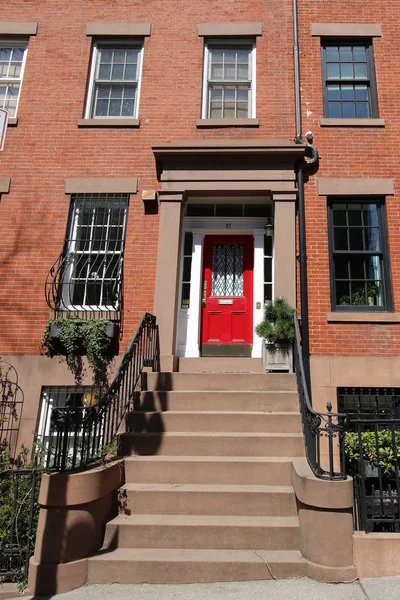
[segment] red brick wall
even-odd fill
[[[238,137],[287,138],[294,136],[292,59],[291,50],[291,0],[246,1],[232,0],[175,1],[159,0],[148,2],[133,0],[91,1],[11,0],[2,7],[2,21],[39,21],[38,35],[30,39],[27,61],[18,114],[18,127],[8,129],[4,152],[0,156],[0,176],[12,176],[11,192],[2,196],[0,207],[1,284],[0,290],[1,330],[0,354],[36,353],[49,312],[43,293],[46,273],[62,249],[70,200],[64,193],[64,177],[139,177],[139,193],[131,198],[126,247],[124,295],[124,347],[131,336],[143,311],[152,310],[157,246],[158,215],[145,215],[140,190],[157,188],[155,165],[151,144],[177,139]],[[262,21],[265,35],[257,39],[257,117],[261,120],[259,129],[196,130],[195,121],[200,117],[202,82],[203,39],[197,37],[197,24],[210,22],[245,22]],[[78,129],[77,122],[83,115],[92,40],[84,34],[87,21],[152,22],[152,35],[145,40],[143,71],[139,112],[141,129]]]
[[[395,310],[400,310],[400,241],[399,230],[400,222],[399,199],[396,182],[399,176],[399,156],[400,112],[399,92],[400,70],[400,4],[376,0],[299,0],[303,125],[303,131],[311,130],[314,134],[314,143],[322,156],[318,172],[312,176],[306,187],[309,301],[311,330],[310,334],[311,352],[316,355],[395,356],[400,354],[400,324],[328,324],[326,315],[330,310],[330,292],[326,197],[318,197],[316,187],[316,177],[371,177],[395,179],[396,196],[386,197],[386,210],[388,225],[388,238],[391,267],[391,277]],[[323,116],[320,38],[311,36],[310,27],[312,23],[382,23],[383,37],[373,39],[379,117],[385,119],[385,129],[376,128],[319,127],[319,118]]]

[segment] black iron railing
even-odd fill
[[[14,367],[1,359],[0,364],[0,465],[13,460],[16,455],[17,441],[24,400],[24,396],[21,388],[18,383],[18,376]]]
[[[354,482],[355,529],[370,532],[400,532],[400,473],[400,388],[359,388],[338,388],[339,405],[346,412],[348,419],[348,430],[345,437],[345,445],[347,472],[353,476]]]
[[[8,469],[0,472],[0,504],[1,508],[0,523],[0,578],[15,581],[27,578],[30,557],[33,552],[35,540],[39,510],[37,505],[42,471],[36,469]]]
[[[159,353],[158,330],[155,316],[145,313],[122,359],[121,363],[112,383],[93,405],[56,407],[52,408],[50,418],[50,426],[44,446],[45,460],[43,461],[46,468],[59,471],[80,468],[100,459],[114,450],[111,446],[115,441],[123,420],[131,407],[134,396],[140,382],[140,377],[144,367],[150,367],[155,371],[159,371]]]
[[[293,316],[295,329],[294,352],[294,361],[297,383],[305,444],[306,456],[313,473],[320,479],[337,480],[342,480],[346,478],[344,455],[345,414],[332,412],[332,405],[328,401],[326,413],[315,412],[312,406],[303,364],[298,317],[296,312]]]

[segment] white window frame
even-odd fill
[[[75,266],[75,260],[72,260],[66,271],[62,289],[62,308],[68,311],[100,311],[115,312],[120,310],[120,296],[116,306],[103,304],[99,305],[81,304],[83,305],[71,305],[70,300],[73,293],[73,287],[72,280],[77,278],[73,277]],[[89,257],[95,256],[106,256],[107,252],[103,250],[95,252],[91,250],[76,252],[77,228],[81,209],[76,200],[81,200],[82,195],[76,194],[77,198],[72,199],[73,204],[71,208],[71,222],[69,226],[69,232],[70,239],[68,247],[65,254],[72,257],[76,253],[78,257],[85,255]],[[113,255],[120,255],[120,268],[119,277],[123,268],[128,212],[129,203],[126,203],[122,233],[122,245],[119,251],[114,251]],[[93,238],[93,220],[90,226],[90,245],[92,244]],[[109,227],[109,215],[105,226],[108,235]],[[108,280],[108,278],[100,277],[103,282]],[[85,286],[85,296],[86,292],[87,280]],[[102,267],[104,272],[104,264]]]
[[[127,41],[111,40],[99,40],[93,43],[91,64],[85,112],[85,119],[127,119],[131,118],[138,119],[142,74],[144,44],[143,39],[133,41],[131,40]],[[132,117],[120,116],[94,116],[93,112],[94,104],[95,78],[97,62],[99,54],[99,47],[106,47],[107,45],[111,48],[122,47],[127,48],[131,47],[135,48],[139,48],[138,59],[137,84],[137,88],[134,114]]]
[[[250,97],[248,105],[249,109],[247,118],[256,118],[256,44],[254,39],[217,39],[205,41],[204,46],[203,73],[202,111],[201,119],[209,119],[208,108],[209,71],[210,67],[210,49],[219,46],[222,48],[227,47],[235,47],[239,48],[242,46],[251,47],[250,74]]]
[[[19,92],[16,106],[14,115],[9,115],[10,118],[16,118],[18,113],[18,109],[20,100],[23,81],[26,62],[28,49],[28,39],[14,39],[10,40],[4,39],[0,39],[0,47],[20,47],[24,46],[24,52],[21,67],[20,77],[18,78],[13,77],[5,78],[0,77],[0,85],[19,84]],[[3,105],[0,105],[0,108],[6,109]]]

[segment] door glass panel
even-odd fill
[[[243,296],[243,281],[244,259],[244,244],[217,244],[213,245],[212,260],[212,296]]]

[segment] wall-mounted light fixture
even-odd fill
[[[264,226],[264,230],[266,238],[267,237],[269,237],[273,236],[274,228],[274,222],[272,217],[268,217]]]

